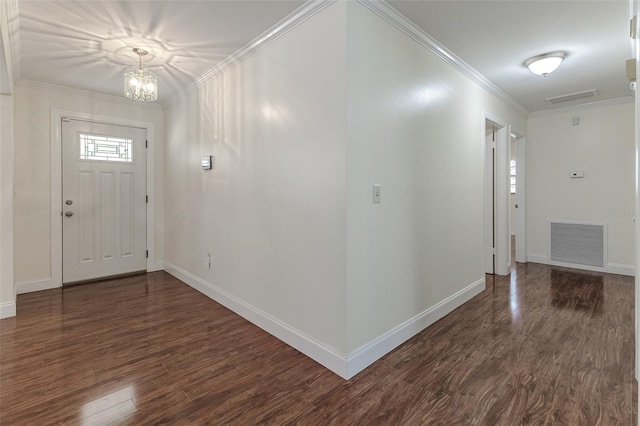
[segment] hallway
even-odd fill
[[[487,289],[347,382],[320,365],[164,272],[18,296],[18,316],[0,321],[0,423],[5,424],[155,424],[269,424],[510,425],[530,424],[587,425],[628,425],[636,422],[633,370],[633,278],[572,270],[530,263],[517,265],[510,277],[487,276]]]

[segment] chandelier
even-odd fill
[[[142,56],[149,54],[146,50],[139,48],[133,48],[133,52],[139,56],[139,65],[137,69],[132,69],[124,72],[124,92],[125,96],[133,100],[140,101],[156,101],[158,94],[157,80],[156,76],[149,71],[142,69]]]

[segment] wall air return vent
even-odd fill
[[[550,244],[549,257],[550,263],[565,266],[596,270],[604,270],[606,262],[606,225],[603,223],[573,223],[558,221],[550,221],[550,234],[549,238]]]
[[[553,105],[561,103],[573,101],[588,98],[594,97],[598,95],[598,89],[592,89],[590,90],[559,96],[546,98],[545,97],[545,101]]]

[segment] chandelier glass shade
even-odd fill
[[[124,92],[125,96],[133,100],[140,101],[157,101],[158,92],[157,77],[149,71],[142,68],[142,56],[146,55],[148,52],[139,48],[134,48],[133,50],[139,57],[139,65],[137,69],[128,70],[124,72]]]

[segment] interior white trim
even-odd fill
[[[178,99],[192,92],[223,73],[227,70],[242,62],[304,21],[317,13],[336,1],[337,0],[310,0],[277,23],[259,35],[215,66],[197,78],[193,84],[177,95],[161,103],[165,109],[171,105]]]
[[[501,89],[487,79],[481,74],[460,58],[403,15],[392,6],[387,3],[383,0],[356,0],[361,4],[375,13],[397,28],[418,43],[432,52],[454,68],[470,79],[481,87],[493,94],[525,117],[529,116],[529,111],[522,105]]]
[[[528,262],[544,264],[548,264],[548,260],[547,255],[543,254],[535,253],[527,253],[527,260]]]
[[[623,275],[628,276],[635,276],[635,266],[633,265],[613,263],[609,263],[605,266],[608,273]]]
[[[9,19],[10,7],[9,1],[5,1],[0,4],[0,30],[3,47],[5,54],[6,69],[9,85],[12,88],[14,84],[14,71],[13,50],[10,41]],[[10,92],[6,94],[12,94]]]
[[[509,182],[509,158],[511,129],[509,125],[502,124],[498,118],[486,112],[482,114],[483,178],[483,268],[485,273],[494,273],[498,275],[509,275],[511,267],[510,208],[511,196]],[[486,141],[486,129],[487,121],[496,127],[495,141],[491,146]],[[490,166],[492,146],[495,150],[494,157],[494,180],[492,183]]]
[[[569,106],[558,108],[535,111],[530,113],[529,117],[532,118],[551,115],[576,111],[586,110],[594,108],[625,104],[634,102],[634,96],[630,96],[628,97],[624,97],[613,99],[592,102]]]
[[[635,280],[635,319],[634,324],[635,350],[635,376],[636,380],[640,380],[640,273]],[[636,20],[636,38],[633,40],[636,63],[636,81],[640,82],[640,0],[630,0],[631,15],[639,16]],[[635,97],[635,143],[636,153],[640,152],[640,90],[636,86]],[[635,184],[635,205],[636,209],[640,209],[640,157],[636,155],[635,163],[636,169]],[[636,250],[634,262],[636,267],[640,267],[640,229],[640,225],[636,218],[635,229],[635,242]],[[640,393],[634,403],[640,407]],[[640,426],[640,416],[638,416],[638,425]]]
[[[18,21],[19,11],[18,0],[6,0],[1,3],[5,4],[4,13],[6,13],[7,34],[2,34],[4,42],[4,37],[7,35],[6,42],[10,48],[5,49],[5,54],[8,58],[7,61],[8,61],[7,65],[11,67],[10,77],[13,84],[20,80],[21,71],[20,52],[19,19]]]
[[[164,270],[165,264],[164,266],[164,262],[160,261],[161,262],[150,262],[150,260],[147,264],[147,272],[153,272],[160,271]]]
[[[350,379],[380,358],[469,300],[485,290],[485,280],[482,278],[456,293],[412,318],[358,349],[348,357],[318,342],[268,314],[252,306],[212,284],[170,263],[165,262],[165,271],[259,327],[345,379]]]
[[[212,299],[284,342],[343,378],[347,378],[347,363],[345,355],[325,346],[266,313],[252,306],[212,284],[199,278],[183,269],[169,263],[165,263],[165,271]]]
[[[454,310],[485,290],[486,286],[484,277],[470,285],[403,323],[374,340],[358,349],[347,359],[347,378],[351,378],[382,357]]]
[[[16,315],[16,303],[14,302],[6,302],[1,304],[0,305],[0,319],[10,318],[11,317],[15,317]]]
[[[635,266],[631,265],[614,263],[606,263],[604,270],[601,268],[579,265],[571,264],[562,264],[558,262],[549,262],[548,258],[545,254],[528,253],[527,258],[528,262],[556,266],[558,266],[576,269],[615,274],[629,276],[635,276]]]
[[[16,282],[16,294],[21,294],[39,291],[51,289],[60,287],[60,283],[56,283],[52,278],[48,277],[49,278],[44,278],[33,280]]]
[[[137,127],[146,129],[148,142],[147,155],[147,193],[150,197],[147,207],[147,247],[149,254],[146,267],[155,270],[155,183],[155,143],[154,124],[150,123],[120,118],[52,108],[51,113],[51,282],[51,288],[60,287],[62,283],[62,223],[61,219],[62,191],[62,156],[61,121],[62,117],[74,118],[102,123]]]
[[[510,204],[511,200],[510,187],[510,157],[509,159],[511,127],[510,125],[504,125],[497,132],[495,169],[496,167],[495,196],[496,201],[495,206],[496,212],[495,216],[496,254],[496,269],[495,273],[499,275],[509,275],[511,272],[511,253],[510,220],[511,213]]]
[[[526,211],[526,137],[521,137],[516,139],[516,203],[518,207],[516,210],[516,262],[526,263]]]
[[[118,96],[100,93],[69,87],[48,83],[40,82],[31,80],[21,79],[16,84],[16,86],[30,88],[50,90],[68,94],[77,95],[89,96],[94,99],[99,99],[114,103],[131,105],[137,102],[123,96]],[[145,107],[161,110],[163,105],[153,102],[145,102]]]

